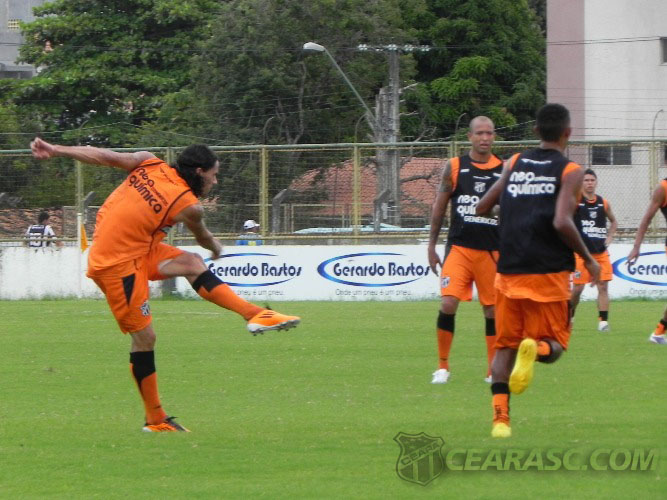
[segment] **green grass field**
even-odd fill
[[[556,365],[538,365],[533,385],[522,395],[511,398],[514,437],[501,441],[490,438],[490,391],[485,381],[485,351],[480,306],[475,303],[460,306],[451,360],[452,376],[448,385],[430,385],[431,372],[437,367],[434,332],[438,302],[294,303],[272,304],[276,309],[304,317],[299,329],[253,337],[246,333],[242,319],[202,301],[152,301],[158,344],[156,357],[162,398],[166,411],[192,430],[189,434],[148,434],[140,432],[144,414],[128,366],[129,339],[119,333],[104,301],[40,301],[0,302],[2,354],[0,373],[0,497],[5,498],[412,498],[667,498],[667,462],[666,413],[667,346],[649,344],[646,337],[663,311],[663,303],[630,301],[612,303],[609,334],[597,333],[594,303],[581,304],[569,351]],[[579,449],[584,455],[596,449],[657,449],[661,457],[654,471],[495,471],[446,471],[425,487],[399,479],[395,470],[400,448],[392,438],[399,432],[443,437],[443,453],[454,448],[482,450]]]

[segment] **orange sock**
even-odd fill
[[[509,417],[509,394],[500,393],[492,395],[493,419],[493,423],[501,422],[509,425],[510,420]]]
[[[452,342],[453,340],[453,332],[439,329],[437,331],[438,348],[439,360],[439,368],[449,370],[449,365],[448,360]]]
[[[538,341],[537,344],[537,356],[548,356],[551,354],[552,350],[550,344],[544,341]]]
[[[144,404],[146,419],[147,424],[156,424],[164,421],[167,416],[162,408],[159,397],[157,386],[157,375],[155,370],[154,357],[154,351],[146,352],[134,352],[130,353],[130,366],[131,372],[136,382]]]
[[[437,337],[439,361],[439,369],[445,369],[449,370],[449,363],[448,361],[454,333],[455,318],[455,314],[446,314],[440,311],[437,321]]]
[[[660,336],[665,334],[667,323],[665,320],[661,320],[656,327],[655,332],[654,330],[654,335]]]
[[[210,271],[205,271],[192,283],[192,287],[202,298],[219,306],[235,312],[248,320],[260,312],[265,309],[248,302],[237,295],[236,295],[232,289],[218,278]]]

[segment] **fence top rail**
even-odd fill
[[[470,141],[450,141],[397,142],[338,143],[322,144],[292,144],[268,145],[262,144],[231,146],[209,146],[213,151],[226,152],[254,152],[262,150],[286,151],[328,149],[335,150],[357,148],[365,149],[382,147],[389,148],[395,148],[434,147],[447,148],[455,144],[463,147],[470,146]],[[569,146],[584,145],[595,145],[632,144],[665,142],[665,139],[653,138],[626,138],[628,139],[582,140],[573,140],[569,142]],[[135,148],[108,148],[120,152],[155,151],[181,150],[185,147],[157,146]],[[539,145],[539,140],[525,140],[521,141],[495,141],[493,146],[524,146]],[[31,154],[31,149],[14,149],[10,150],[0,150],[0,155],[18,155]]]

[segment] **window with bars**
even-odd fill
[[[607,165],[631,165],[631,147],[628,145],[607,145],[603,146],[591,146],[591,164],[600,166]]]
[[[20,20],[18,19],[9,19],[8,22],[7,26],[8,30],[13,31],[19,31],[20,29]]]

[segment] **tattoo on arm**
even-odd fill
[[[447,161],[442,176],[440,184],[438,190],[439,192],[448,193],[452,193],[453,189],[451,177],[451,165],[449,161]]]

